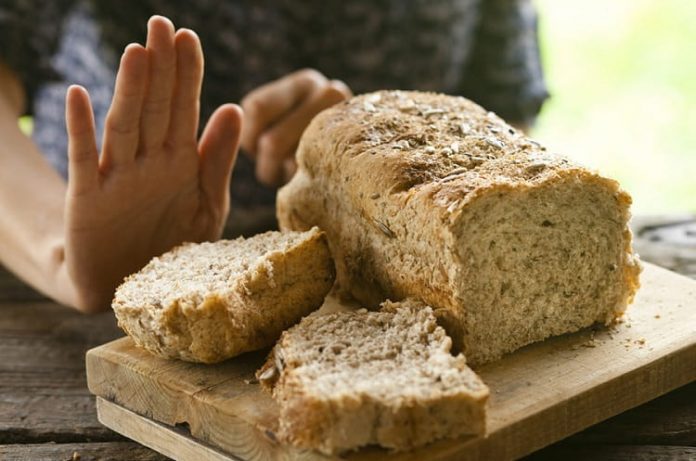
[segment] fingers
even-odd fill
[[[199,146],[199,151],[201,155],[201,182],[204,194],[217,204],[227,203],[229,191],[229,185],[232,168],[238,152],[242,122],[242,111],[239,106],[232,104],[225,104],[217,109],[211,117],[203,133]]]
[[[127,46],[122,57],[116,80],[113,100],[106,118],[103,144],[104,148],[102,162],[103,168],[127,164],[135,158],[138,149],[140,117],[146,87],[148,68],[148,59],[146,50],[140,45],[132,44]]]
[[[198,37],[193,31],[186,29],[180,29],[175,36],[176,63],[176,79],[173,96],[171,118],[168,137],[176,144],[182,144],[189,143],[195,146],[199,121],[199,115],[200,97],[204,66],[202,49]]]
[[[333,81],[313,94],[279,122],[260,136],[257,147],[256,177],[264,184],[274,186],[283,182],[287,176],[294,174],[294,167],[283,164],[288,159],[292,159],[302,133],[314,116],[323,110],[347,98],[350,93],[346,86],[341,82]]]
[[[304,69],[262,86],[249,93],[241,102],[245,117],[245,124],[243,128],[241,142],[244,149],[255,158],[258,136],[274,122],[284,114],[292,110],[319,87],[326,85],[327,79],[321,73],[311,69]]]
[[[153,16],[148,23],[148,33],[146,47],[149,59],[149,69],[148,86],[145,98],[141,120],[141,133],[140,138],[145,151],[153,151],[164,143],[169,126],[172,97],[176,76],[176,58],[174,25],[168,19],[161,16]]]
[[[68,185],[70,193],[74,195],[81,195],[98,187],[99,177],[99,161],[95,135],[95,127],[93,113],[88,93],[83,87],[74,85],[68,88],[66,96],[66,125],[68,136],[69,178]]]

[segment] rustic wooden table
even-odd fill
[[[86,350],[121,336],[111,313],[92,316],[81,315],[42,298],[0,269],[0,460],[166,460],[163,456],[124,438],[99,424],[96,418],[95,401],[86,387],[84,356]],[[634,461],[656,460],[673,461],[696,461],[696,382],[597,425],[528,457],[527,461],[551,460]],[[642,219],[635,221],[638,251],[647,259],[696,278],[696,216]]]

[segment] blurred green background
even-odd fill
[[[634,197],[634,213],[648,214],[696,210],[696,0],[536,0],[540,18],[542,58],[552,98],[547,102],[532,134],[555,150],[618,180]]]

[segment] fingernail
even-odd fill
[[[178,32],[179,33],[188,33],[192,34],[195,38],[198,38],[198,34],[193,30],[188,28],[180,28]]]
[[[78,84],[70,84],[68,88],[68,92],[74,91],[76,90],[80,91],[84,91],[84,87]]]
[[[148,21],[148,30],[151,26],[153,21],[158,20],[164,21],[169,27],[169,28],[173,30],[174,26],[171,20],[168,18],[164,16],[160,15],[152,15]]]
[[[124,49],[124,54],[128,52],[129,50],[139,48],[142,46],[136,43],[129,43]]]

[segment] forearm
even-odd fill
[[[0,107],[0,205],[0,262],[34,287],[48,296],[68,305],[75,305],[73,289],[67,273],[64,257],[64,208],[66,188],[65,182],[45,160],[33,142],[19,130],[17,119],[21,108],[16,86],[7,74],[3,75],[0,71]]]

